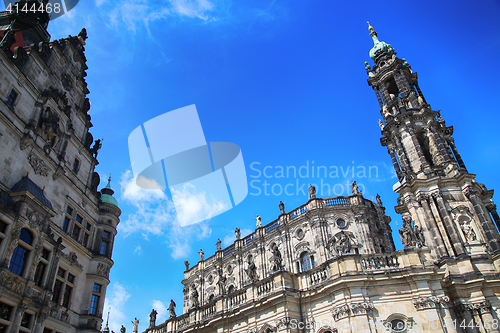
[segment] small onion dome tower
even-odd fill
[[[113,197],[114,191],[111,187],[111,183],[110,185],[111,179],[111,175],[108,179],[108,183],[107,183],[106,187],[102,188],[101,191],[101,201],[104,203],[106,203],[114,205],[118,207],[118,203],[116,199]]]

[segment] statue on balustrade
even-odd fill
[[[425,239],[421,229],[420,229],[418,225],[415,224],[414,229],[414,233],[417,246],[420,248],[424,247],[426,245],[425,243]]]
[[[352,194],[355,195],[360,194],[360,192],[357,184],[356,181],[353,181],[352,186]]]
[[[241,233],[239,228],[236,228],[235,231],[235,236],[237,240],[240,240],[241,236]]]
[[[382,200],[381,202],[381,198],[379,194],[376,195],[376,200],[379,206],[382,207],[383,205]]]
[[[285,214],[285,206],[283,202],[281,201],[280,200],[279,208],[282,215]]]
[[[153,308],[149,316],[150,318],[150,328],[155,326],[156,318],[158,313],[156,313],[158,312],[154,309]]]
[[[315,187],[310,184],[308,189],[309,193],[310,199],[315,199],[316,197],[316,191]]]
[[[200,256],[200,261],[203,261],[204,259],[204,252],[201,248],[199,252],[198,252]]]
[[[256,218],[254,218],[257,222],[256,224],[257,228],[261,228],[262,226],[262,224],[261,217],[257,214]]]
[[[188,260],[186,260],[184,261],[185,267],[185,271],[188,271],[189,270],[189,266],[190,264]]]
[[[126,329],[123,324],[122,326],[121,324],[120,333],[126,333]]]
[[[273,255],[272,259],[273,265],[273,271],[278,271],[282,269],[283,267],[283,259],[278,247],[275,243],[272,249]]]
[[[221,241],[219,238],[216,243],[217,251],[221,251]]]
[[[195,308],[199,306],[199,295],[197,290],[196,287],[192,286],[193,292],[191,294],[191,303],[193,308]]]
[[[254,282],[258,279],[257,274],[257,268],[254,262],[253,261],[251,256],[249,256],[248,259],[248,267],[245,271],[249,279],[253,282]]]
[[[176,316],[175,309],[176,305],[174,301],[173,300],[172,298],[169,306],[168,309],[168,310],[170,314],[170,318],[175,318]]]
[[[134,333],[138,333],[138,329],[139,319],[136,318],[136,316],[133,322],[132,320],[133,326],[133,331]]]
[[[411,219],[403,217],[403,226],[399,231],[399,232],[403,246],[406,248],[415,246],[415,237],[413,231],[411,227]]]

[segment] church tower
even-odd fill
[[[399,181],[394,185],[394,189],[399,195],[396,212],[403,215],[403,228],[400,232],[405,248],[415,247],[417,233],[423,234],[425,245],[429,247],[438,261],[449,258],[459,258],[488,253],[494,255],[500,252],[499,234],[500,220],[492,200],[493,190],[489,190],[482,184],[476,182],[474,174],[469,173],[453,138],[453,126],[447,126],[439,111],[433,110],[426,100],[418,84],[418,77],[406,60],[398,58],[392,45],[379,40],[376,32],[370,24],[369,29],[374,45],[369,54],[375,65],[372,67],[365,61],[369,85],[374,89],[380,108],[381,145],[386,146]]]

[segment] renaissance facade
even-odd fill
[[[241,240],[237,228],[235,244],[223,249],[218,241],[216,254],[206,259],[200,250],[200,261],[190,268],[187,261],[182,283],[184,287],[183,314],[176,315],[173,300],[170,307],[170,318],[156,326],[153,313],[149,333],[192,332],[424,332],[499,332],[500,300],[499,258],[500,220],[492,199],[493,191],[475,181],[475,175],[468,172],[453,139],[453,128],[446,125],[439,111],[434,111],[427,102],[418,84],[417,76],[406,60],[398,58],[392,46],[378,40],[376,33],[370,25],[370,35],[374,43],[369,55],[375,63],[373,67],[365,62],[369,85],[374,89],[380,108],[381,144],[387,148],[399,181],[394,187],[399,196],[395,212],[402,215],[403,225],[399,232],[405,249],[395,251],[388,217],[380,199],[375,203],[364,198],[354,182],[352,197],[316,198],[314,188],[310,188],[310,201],[288,213],[280,203],[281,215],[274,221],[261,227],[259,216],[255,232]]]
[[[34,11],[0,12],[1,41],[0,49],[0,333],[41,333],[100,332],[102,313],[110,269],[114,263],[111,258],[116,230],[121,212],[114,198],[110,183],[98,192],[100,176],[94,171],[101,140],[94,141],[89,131],[92,125],[89,113],[90,106],[85,78],[87,68],[84,47],[87,36],[85,29],[77,35],[50,42],[47,30],[50,15],[39,10],[40,4],[47,5],[48,1],[18,1],[18,8],[38,8]]]

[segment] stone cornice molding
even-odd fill
[[[413,304],[417,310],[417,311],[441,307],[447,307],[450,300],[451,299],[447,296],[427,296],[423,297],[420,297],[412,299]]]
[[[372,311],[374,307],[373,303],[367,302],[348,302],[348,303],[337,306],[332,309],[332,315],[335,321],[338,321],[347,317],[367,314]]]

